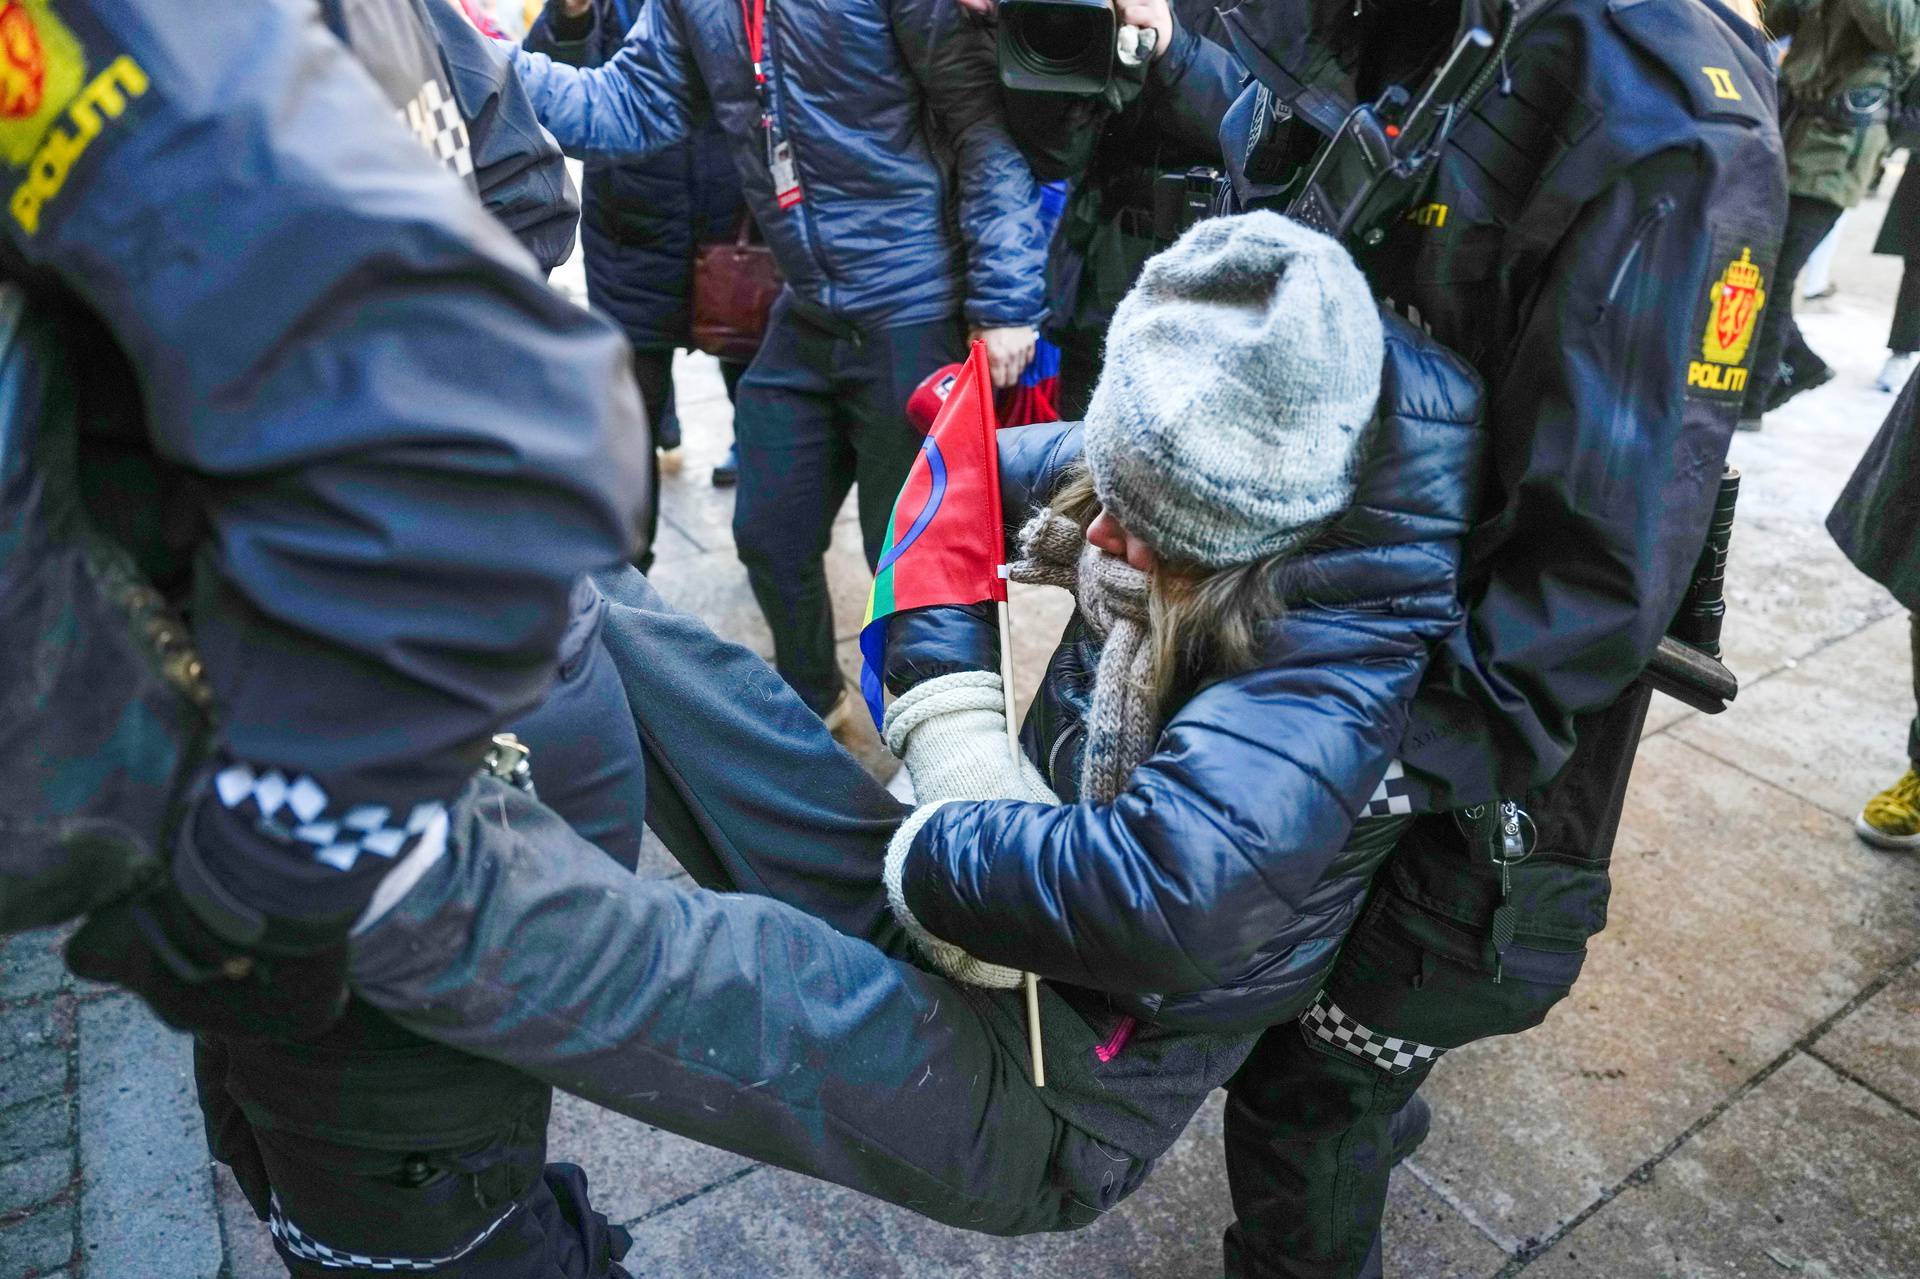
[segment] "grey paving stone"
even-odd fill
[[[71,1139],[71,1104],[65,1096],[54,1096],[30,1103],[0,1114],[0,1162],[15,1160],[58,1144],[67,1144]]]
[[[1911,1171],[1920,1157],[1920,1124],[1801,1053],[1655,1169],[1649,1181],[1626,1190],[1527,1271],[1528,1279],[1565,1279],[1587,1275],[1621,1279],[1715,1275],[1818,1276],[1822,1279],[1890,1279],[1920,1273],[1920,1184]]]
[[[824,1183],[766,1167],[637,1226],[633,1259],[642,1272],[695,1279],[758,1275],[802,1275],[823,1279],[915,1279],[934,1276],[1021,1276],[1025,1279],[1165,1279],[1219,1273],[1220,1233],[1232,1218],[1220,1150],[1221,1105],[1216,1095],[1139,1193],[1103,1221],[1076,1233],[1001,1240],[952,1229]],[[1411,1178],[1396,1175],[1387,1224],[1387,1271],[1395,1275],[1484,1276],[1496,1272],[1505,1256]]]
[[[61,1148],[45,1151],[0,1166],[0,1212],[8,1212],[37,1206],[54,1198],[69,1188],[73,1171],[73,1156],[70,1149]]]
[[[1702,754],[1668,734],[1643,743],[1614,859],[1609,928],[1593,940],[1580,982],[1540,1028],[1448,1054],[1427,1089],[1436,1111],[1433,1135],[1417,1157],[1420,1166],[1510,1246],[1550,1235],[1920,944],[1920,861],[1870,858],[1828,814]]]
[[[162,1026],[132,996],[116,996],[86,1005],[80,1013],[80,1079],[81,1219],[91,1275],[166,1275],[170,1279],[215,1279],[222,1261],[206,1148],[191,1077],[190,1039]]]
[[[0,1109],[18,1106],[64,1092],[67,1085],[69,1048],[64,1044],[54,1043],[13,1053],[0,1060]]]
[[[1914,1111],[1920,1111],[1920,968],[1910,968],[1813,1044],[1813,1051]]]
[[[69,932],[64,929],[40,929],[0,939],[0,1001],[16,1000],[45,994],[64,987],[69,979],[59,950]]]
[[[74,1231],[74,1211],[71,1204],[63,1202],[52,1205],[11,1225],[0,1225],[0,1274],[12,1279],[16,1276],[50,1270],[69,1261],[73,1253]]]
[[[549,1132],[549,1160],[577,1163],[587,1172],[593,1205],[615,1222],[632,1221],[753,1165],[751,1160],[686,1140],[564,1094],[557,1096]]]
[[[43,1002],[0,1010],[0,1065],[37,1050],[63,1043],[68,1030],[65,1012],[57,1002]]]
[[[212,1170],[217,1208],[226,1245],[227,1272],[223,1279],[285,1279],[287,1270],[274,1248],[268,1226],[256,1217],[230,1172],[223,1166],[214,1164]]]
[[[1907,731],[1914,712],[1902,670],[1909,661],[1909,629],[1905,615],[1889,617],[1742,692],[1734,708],[1724,715],[1695,717],[1673,727],[1671,734],[1776,784],[1833,814],[1843,832],[1866,799],[1895,780],[1906,767]],[[1878,853],[1877,861],[1897,860],[1898,854]]]
[[[643,879],[670,879],[686,873],[650,828],[643,831],[636,873],[637,877]]]

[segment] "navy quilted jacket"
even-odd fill
[[[637,350],[661,350],[688,344],[690,285],[694,252],[701,243],[735,236],[744,203],[724,134],[711,119],[694,128],[689,138],[640,160],[588,162],[584,171],[581,230],[590,303],[618,321]],[[570,21],[550,2],[523,40],[523,46],[575,66],[598,66],[615,54],[648,0],[598,0],[578,21]]]
[[[1276,1024],[1312,1000],[1398,831],[1397,818],[1357,820],[1393,762],[1432,649],[1462,622],[1457,586],[1462,540],[1476,513],[1485,446],[1479,381],[1461,360],[1385,312],[1387,346],[1381,415],[1369,437],[1354,503],[1329,531],[1281,570],[1287,613],[1271,625],[1259,668],[1203,687],[1171,715],[1152,754],[1113,804],[1074,803],[1097,650],[1075,618],[1054,655],[1023,732],[1024,747],[1066,806],[1001,801],[947,804],[920,830],[903,881],[911,910],[934,934],[957,941],[982,958],[1115,995],[1119,1007],[1165,1024],[1227,1031]],[[997,669],[996,632],[983,612],[943,607],[902,615],[890,627],[886,674],[895,691],[954,669]],[[1078,427],[1050,426],[1001,433],[1001,473],[1007,525],[1014,530],[1079,455]]]
[[[1044,316],[1044,238],[1033,177],[1006,129],[990,34],[972,26],[953,0],[770,0],[765,7],[769,105],[781,137],[790,145],[804,199],[783,211],[775,198],[740,0],[649,0],[619,51],[601,67],[582,70],[518,49],[514,61],[540,119],[568,152],[586,158],[634,158],[680,141],[703,119],[715,119],[727,136],[746,197],[790,287],[815,309],[855,323],[881,327],[934,322],[961,315],[978,327],[1033,324]]]

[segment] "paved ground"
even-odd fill
[[[1615,908],[1575,994],[1536,1032],[1449,1055],[1429,1088],[1438,1112],[1433,1137],[1396,1179],[1388,1227],[1388,1273],[1403,1276],[1896,1276],[1920,1274],[1920,861],[1867,850],[1848,831],[1860,801],[1900,771],[1909,704],[1905,618],[1832,550],[1820,520],[1890,401],[1872,392],[1897,266],[1865,255],[1880,207],[1854,217],[1835,273],[1842,293],[1807,318],[1811,339],[1842,371],[1840,381],[1734,445],[1746,481],[1730,576],[1729,660],[1745,682],[1737,708],[1715,719],[1657,702],[1617,850]],[[46,934],[0,942],[0,1279],[253,1279],[280,1274],[260,1228],[207,1157],[193,1110],[185,1041],[161,1030],[124,996],[69,983]],[[1075,1236],[1009,1242],[969,1236],[562,1099],[553,1129],[555,1154],[590,1168],[602,1207],[636,1234],[635,1274],[661,1277],[1095,1275],[1166,1279],[1217,1273],[1217,1236],[1227,1217],[1216,1098],[1145,1190],[1099,1226]],[[685,366],[686,469],[668,481],[657,580],[670,596],[765,652],[766,639],[727,537],[731,497],[707,486],[707,470],[725,446],[727,411],[712,364]],[[847,667],[865,585],[854,527],[840,524],[832,562]],[[1023,682],[1030,687],[1059,609],[1031,596],[1018,604]],[[855,745],[878,768],[884,760],[870,734]]]

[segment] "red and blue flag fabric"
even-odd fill
[[[883,670],[887,619],[895,612],[923,607],[1006,600],[1006,584],[1001,575],[1004,553],[994,397],[984,344],[976,341],[931,425],[893,508],[859,639],[863,658],[862,690],[877,726],[884,716]]]
[[[1057,346],[1043,336],[1038,339],[1033,357],[1016,385],[1000,395],[997,406],[1000,424],[1005,427],[1059,421],[1059,379],[1061,354]],[[1063,213],[1067,197],[1067,183],[1051,182],[1040,186],[1039,202],[1040,222],[1049,241]]]

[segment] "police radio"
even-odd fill
[[[1483,28],[1472,27],[1464,34],[1415,100],[1403,87],[1393,85],[1374,103],[1360,103],[1347,116],[1337,133],[1317,152],[1302,188],[1286,208],[1287,215],[1353,247],[1373,247],[1384,238],[1387,226],[1404,213],[1431,170],[1453,126],[1490,79],[1498,53],[1489,56],[1495,38]]]

